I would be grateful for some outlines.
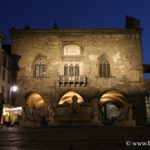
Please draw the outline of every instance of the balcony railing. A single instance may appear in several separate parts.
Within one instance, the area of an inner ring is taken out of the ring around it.
[[[67,85],[72,85],[70,84],[79,85],[86,85],[87,81],[87,77],[83,75],[81,76],[59,76],[59,85],[63,84],[64,86]]]

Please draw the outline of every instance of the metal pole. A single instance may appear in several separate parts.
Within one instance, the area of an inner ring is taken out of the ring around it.
[[[11,86],[10,88],[10,93],[9,102],[11,106]]]

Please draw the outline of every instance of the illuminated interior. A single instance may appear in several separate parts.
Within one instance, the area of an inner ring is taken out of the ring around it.
[[[113,91],[109,91],[104,94],[100,99],[100,103],[102,107],[103,116],[103,120],[104,124],[114,124],[114,121],[119,117],[120,113],[120,108],[123,108],[123,114],[126,114],[126,109],[125,109],[128,104],[128,102],[124,96],[123,95],[123,94],[118,91],[114,90]]]
[[[118,118],[118,117],[120,113],[118,107],[111,103],[108,103],[104,105],[103,104],[102,111],[104,115],[104,117],[103,115],[105,122],[107,120],[111,121],[112,119],[112,121]]]
[[[78,100],[77,99],[77,103],[83,103],[84,102],[82,97],[78,94],[72,91],[69,92],[62,96],[59,102],[60,106],[61,105],[65,103],[71,104],[72,102],[72,98],[73,96],[77,96]]]
[[[36,93],[33,93],[27,98],[26,103],[27,103],[29,107],[39,109],[43,109],[45,106],[44,100],[43,99],[40,95]]]

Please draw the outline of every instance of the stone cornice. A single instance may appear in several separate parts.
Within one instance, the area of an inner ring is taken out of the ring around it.
[[[88,34],[101,35],[105,34],[105,35],[109,34],[107,35],[120,34],[141,34],[143,30],[144,29],[110,29],[112,28],[108,29],[102,28],[93,29],[89,29],[83,28],[85,29],[13,29],[9,31],[12,33],[19,33],[17,32],[22,33],[50,33],[55,35],[55,34],[59,35],[64,34],[62,35],[70,34],[68,35],[72,34],[76,35],[77,33],[77,35]]]

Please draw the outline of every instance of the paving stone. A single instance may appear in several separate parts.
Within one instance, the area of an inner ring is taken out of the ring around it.
[[[139,148],[142,149],[146,149],[150,148],[150,144],[146,146],[130,146],[126,145],[126,142],[150,142],[150,131],[148,127],[123,128],[113,127],[107,127],[85,126],[83,127],[77,126],[68,127],[64,126],[60,126],[62,127],[28,128],[4,128],[0,129],[0,150],[29,150],[33,149],[40,150],[48,150],[46,149],[53,150],[85,150],[116,149],[114,150],[121,149],[135,149]]]

